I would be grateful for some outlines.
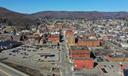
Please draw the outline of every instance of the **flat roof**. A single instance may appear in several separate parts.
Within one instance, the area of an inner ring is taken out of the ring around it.
[[[71,46],[71,48],[70,46],[71,50],[90,50],[85,46]]]
[[[82,38],[78,38],[78,40],[85,41],[97,41],[99,39],[92,39]]]
[[[92,60],[92,59],[85,57],[81,57],[77,58],[71,58],[74,60]]]
[[[113,52],[111,50],[107,49],[95,49],[94,51],[93,49],[93,54],[94,52],[96,56],[107,55],[111,54]]]

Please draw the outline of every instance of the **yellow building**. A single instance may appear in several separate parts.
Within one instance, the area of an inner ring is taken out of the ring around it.
[[[68,37],[67,40],[69,46],[71,46],[75,45],[75,38],[73,37]]]

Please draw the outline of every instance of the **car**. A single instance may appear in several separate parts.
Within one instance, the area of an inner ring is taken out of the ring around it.
[[[12,55],[10,52],[9,55]]]

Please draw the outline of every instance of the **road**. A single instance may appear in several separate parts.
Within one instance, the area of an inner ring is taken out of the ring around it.
[[[105,41],[105,45],[103,46],[107,46],[106,45],[110,47],[114,47],[114,48],[119,50],[123,52],[127,52],[124,48],[120,47],[119,46],[115,44],[110,41]],[[117,50],[113,51],[116,52],[116,51]]]
[[[0,76],[11,76],[9,74],[1,69],[0,70]]]
[[[61,51],[60,52],[60,60],[61,68],[62,76],[72,76],[72,68],[71,70],[72,66],[72,65],[69,60],[68,50],[66,46],[66,43],[62,42],[64,43],[60,43],[60,47]]]
[[[0,76],[30,76],[26,74],[15,69],[6,65],[2,63],[0,63]]]
[[[116,48],[117,49],[119,49],[123,51],[127,51],[126,50],[114,44],[110,41],[108,41],[104,42],[110,46],[112,46]]]
[[[62,76],[73,76],[73,72],[72,68],[73,66],[71,62],[70,63],[69,54],[69,49],[66,42],[67,41],[66,38],[64,30],[63,33],[63,38],[64,42],[60,43],[60,51],[61,49],[60,54],[60,62],[61,66],[60,64]]]

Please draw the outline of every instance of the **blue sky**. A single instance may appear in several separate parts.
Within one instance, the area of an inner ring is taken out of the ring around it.
[[[0,7],[4,7],[14,11],[25,13],[33,13],[41,11],[105,11],[109,12],[110,10],[110,12],[119,11],[128,11],[128,0],[0,0]]]

